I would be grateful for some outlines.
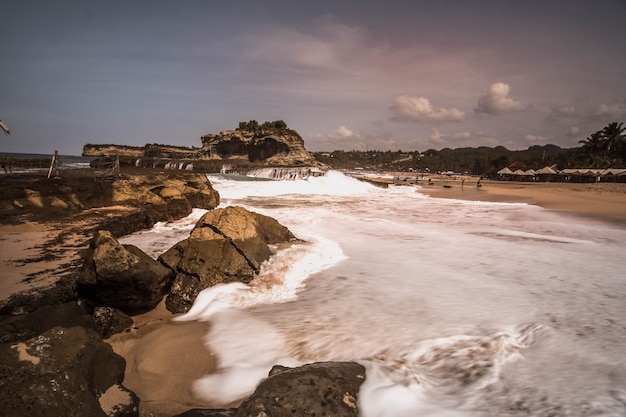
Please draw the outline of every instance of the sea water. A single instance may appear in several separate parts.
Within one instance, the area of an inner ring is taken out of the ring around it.
[[[376,187],[332,171],[321,177],[284,181],[260,181],[240,176],[217,175],[208,177],[221,196],[221,206],[237,205],[274,218],[291,230],[303,242],[277,251],[250,285],[236,283],[216,286],[202,292],[189,312],[177,319],[210,321],[205,341],[218,358],[218,371],[194,382],[194,395],[215,405],[247,397],[275,363],[290,366],[318,361],[357,361],[366,367],[366,379],[358,395],[361,416],[626,416],[626,227],[522,204],[467,201],[426,197],[417,186]],[[187,235],[202,211],[195,211],[189,218],[124,238],[156,256]]]

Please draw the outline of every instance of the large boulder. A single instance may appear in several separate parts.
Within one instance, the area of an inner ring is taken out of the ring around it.
[[[121,245],[109,231],[98,231],[91,241],[84,260],[83,269],[78,280],[78,290],[80,295],[93,301],[98,305],[114,307],[128,314],[136,314],[148,311],[154,308],[169,290],[173,279],[172,271],[153,259],[133,245]]]
[[[365,381],[365,368],[360,364],[353,362],[319,362],[295,368],[274,367],[267,379],[261,382],[253,394],[241,404],[234,417],[267,416],[277,417],[306,416],[323,416],[354,417],[358,416],[357,399],[360,386]]]
[[[92,416],[137,416],[139,400],[136,395],[122,385],[125,366],[125,360],[114,353],[110,345],[106,344],[96,332],[83,327],[77,326],[71,328],[55,327],[33,338],[22,342],[0,344],[0,402],[3,416],[31,416],[51,417],[62,416],[75,417]]]
[[[159,257],[162,263],[176,272],[176,277],[166,300],[166,305],[169,310],[175,313],[188,311],[200,291],[216,284],[239,281],[249,283],[259,271],[260,265],[272,255],[271,245],[288,242],[296,239],[292,233],[274,219],[257,213],[251,212],[241,207],[233,206],[210,211],[199,220],[188,238],[180,242]]]

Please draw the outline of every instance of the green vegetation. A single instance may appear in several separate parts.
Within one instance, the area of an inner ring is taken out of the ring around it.
[[[446,149],[439,150],[429,149],[422,153],[418,152],[347,151],[319,152],[312,153],[316,159],[336,169],[348,169],[361,168],[371,170],[435,172],[445,172],[450,171],[475,175],[493,176],[501,169],[507,166],[513,170],[539,169],[545,166],[557,165],[558,169],[575,168],[626,168],[626,127],[621,123],[611,123],[582,142],[582,147],[565,149],[555,145],[531,146],[526,150],[512,151],[500,146],[493,148],[489,147]]]
[[[256,120],[251,120],[247,122],[239,122],[237,130],[246,130],[255,132],[261,130],[278,130],[280,131],[287,130],[287,124],[283,120],[269,121],[264,122],[260,125]]]

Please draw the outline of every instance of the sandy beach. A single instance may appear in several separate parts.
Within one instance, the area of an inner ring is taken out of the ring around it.
[[[463,182],[461,177],[454,179],[434,179],[430,185],[426,181],[417,183],[422,186],[421,192],[432,197],[468,200],[503,202],[520,202],[537,205],[548,209],[588,216],[608,221],[626,222],[626,183],[590,183],[522,182],[482,180],[480,189],[476,187],[477,178],[469,178]]]
[[[108,341],[116,352],[126,359],[126,374],[125,385],[141,398],[141,416],[172,415],[196,407],[223,407],[235,404],[206,404],[193,398],[190,382],[215,371],[218,364],[216,358],[202,343],[208,324],[199,322],[185,323],[172,322],[173,315],[161,304],[158,308],[148,313],[134,317],[135,327],[129,332],[115,335]],[[476,178],[466,178],[462,184],[462,177],[454,178],[432,178],[431,185],[425,180],[419,180],[420,192],[432,197],[501,202],[521,202],[578,215],[591,216],[596,219],[626,224],[626,183],[583,184],[502,182],[482,180],[480,189],[476,187]],[[63,224],[31,221],[22,223],[0,224],[0,263],[5,272],[1,284],[0,302],[16,292],[48,284],[44,278],[56,276],[43,272],[77,264],[79,249],[86,244],[86,238],[68,240],[65,248],[57,242],[54,262],[48,262],[42,257],[42,242],[52,241],[63,232]],[[64,224],[68,229],[77,227],[72,224]],[[32,276],[38,276],[33,283]]]

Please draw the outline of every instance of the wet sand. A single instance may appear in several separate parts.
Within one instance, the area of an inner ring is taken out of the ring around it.
[[[434,180],[432,185],[418,183],[421,187],[420,192],[432,197],[468,200],[503,202],[520,202],[537,205],[548,209],[588,216],[608,221],[626,222],[626,183],[592,183],[588,184],[543,182],[535,183],[494,181],[482,180],[480,189],[476,187],[476,178],[471,178],[462,185],[460,180]]]
[[[218,359],[203,345],[203,340],[208,330],[208,323],[200,322],[172,322],[174,315],[167,310],[163,301],[156,309],[145,314],[134,316],[135,326],[130,332],[116,334],[107,340],[117,354],[125,358],[126,362],[124,385],[135,392],[141,400],[140,407],[140,416],[175,415],[193,408],[207,408],[212,405],[195,399],[192,393],[191,385],[195,380],[215,372]]]

